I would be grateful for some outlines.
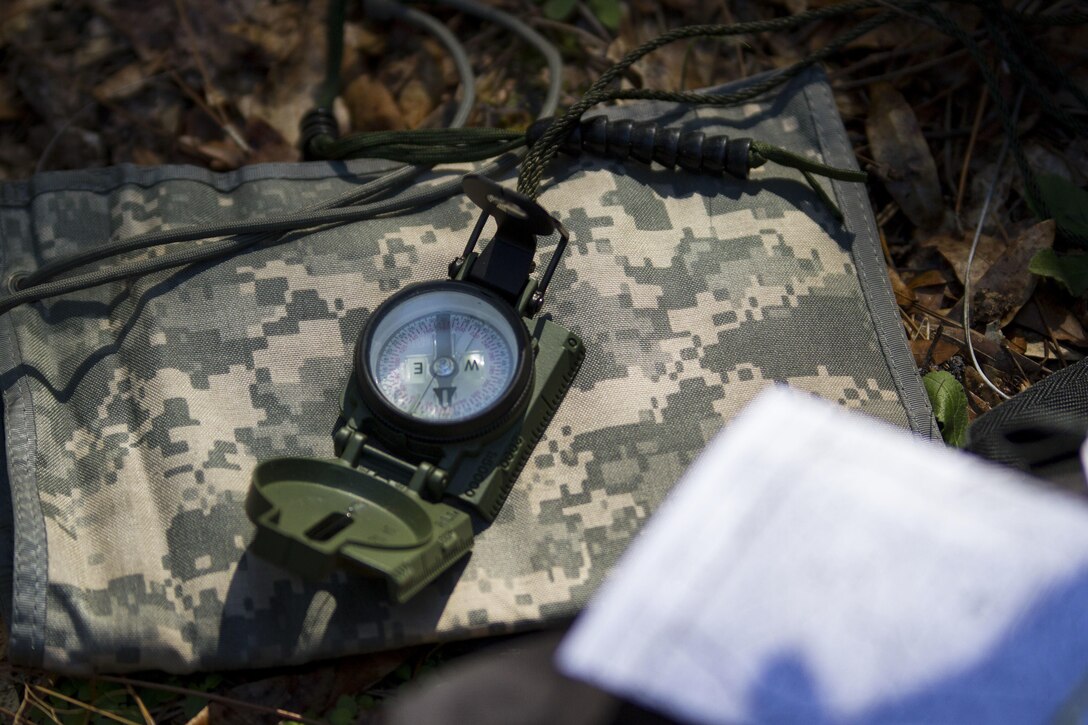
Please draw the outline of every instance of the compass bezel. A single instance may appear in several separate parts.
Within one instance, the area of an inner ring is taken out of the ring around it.
[[[527,406],[532,388],[533,365],[529,332],[521,318],[506,300],[477,285],[457,280],[437,280],[413,284],[392,295],[375,308],[364,324],[357,341],[354,356],[354,377],[363,401],[381,422],[407,438],[427,442],[456,442],[485,437],[512,421]],[[487,303],[510,325],[516,345],[513,377],[505,390],[493,403],[469,417],[453,421],[441,421],[409,415],[392,404],[378,388],[370,363],[370,351],[374,336],[384,318],[407,301],[420,295],[448,291],[470,295]]]

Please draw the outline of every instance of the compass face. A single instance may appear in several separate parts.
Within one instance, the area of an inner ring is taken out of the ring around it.
[[[487,296],[458,283],[441,283],[419,292],[394,298],[375,311],[373,330],[360,352],[371,383],[385,403],[403,416],[423,422],[452,423],[468,421],[493,409],[511,394],[524,350],[512,321],[512,312],[505,312]]]

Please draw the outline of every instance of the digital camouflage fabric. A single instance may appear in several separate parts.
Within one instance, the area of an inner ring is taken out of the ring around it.
[[[715,433],[767,384],[786,383],[932,436],[932,417],[906,345],[883,269],[872,215],[862,185],[823,181],[848,218],[844,229],[793,171],[768,164],[748,182],[601,161],[560,159],[540,201],[573,232],[543,309],[586,341],[583,368],[496,521],[479,535],[472,556],[404,606],[391,606],[380,583],[343,572],[320,584],[305,583],[246,552],[254,530],[242,509],[252,467],[260,460],[283,455],[330,456],[339,395],[350,371],[352,346],[367,314],[389,294],[412,282],[441,278],[469,235],[478,210],[463,196],[415,214],[328,229],[181,271],[159,273],[17,308],[0,319],[0,358],[10,511],[3,537],[11,567],[3,600],[12,661],[62,671],[194,670],[281,665],[343,654],[528,628],[574,616],[683,471]],[[299,208],[343,192],[387,163],[256,166],[222,175],[186,167],[118,168],[50,173],[0,187],[0,265],[7,275],[114,238],[215,220],[258,218]],[[728,109],[636,103],[609,113],[769,141],[841,167],[855,164],[829,90],[818,73],[809,73],[764,102]],[[554,238],[540,248],[541,260],[553,252]]]

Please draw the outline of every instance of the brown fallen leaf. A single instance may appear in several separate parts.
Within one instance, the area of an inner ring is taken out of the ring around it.
[[[130,158],[132,163],[144,166],[156,166],[164,163],[164,158],[153,150],[142,147],[136,147],[132,149]]]
[[[35,12],[52,4],[52,0],[5,0],[4,4],[0,9],[0,48],[11,39],[25,33],[29,25],[35,21]]]
[[[909,309],[914,303],[916,298],[913,291],[903,280],[896,269],[891,266],[886,266],[893,291],[898,305],[904,309]]]
[[[921,287],[914,289],[915,296],[919,305],[926,309],[939,310],[945,308],[946,286],[935,286]]]
[[[1052,245],[1055,232],[1054,220],[1046,220],[1026,229],[1009,244],[1005,253],[995,262],[972,288],[972,324],[986,324],[996,321],[999,328],[1009,324],[1032,295],[1038,278],[1028,270],[1029,263],[1037,252]],[[962,314],[962,298],[948,314],[954,319],[959,319]]]
[[[180,31],[176,6],[173,2],[143,3],[121,3],[104,0],[89,0],[88,4],[95,13],[105,19],[120,35],[128,40],[139,58],[150,61],[162,54],[163,48],[174,48],[179,41]]]
[[[673,91],[704,87],[713,83],[709,73],[713,64],[714,56],[730,45],[724,44],[712,45],[689,42],[677,42],[662,47],[635,62],[623,79],[623,87],[632,87],[631,76],[638,82],[633,85],[665,91]],[[608,46],[604,56],[615,63],[628,52],[662,33],[656,22],[646,17],[641,23],[626,18],[621,24],[617,35]]]
[[[272,126],[259,117],[255,117],[248,120],[245,129],[245,137],[252,150],[246,160],[246,164],[277,162],[292,162],[301,160],[301,154],[298,148],[291,144]]]
[[[387,48],[386,35],[375,33],[358,23],[352,22],[345,22],[345,48],[349,47],[357,52],[367,56],[380,56],[384,54]]]
[[[93,17],[88,23],[86,27],[90,37],[78,48],[73,53],[72,64],[75,69],[83,69],[101,62],[113,55],[123,51],[123,46],[115,36],[111,33],[105,21],[98,17]]]
[[[1045,337],[1052,335],[1058,341],[1067,342],[1080,347],[1088,347],[1088,335],[1076,315],[1054,297],[1053,293],[1041,288],[1036,290],[1031,302],[1023,306],[1012,321]]]
[[[978,331],[972,330],[971,335],[972,346],[980,362],[998,369],[1005,375],[1011,377],[1021,377],[1021,373],[1031,375],[1039,372],[1040,366],[1037,362],[1021,354],[1004,343],[1000,343]],[[951,324],[945,324],[941,331],[941,340],[949,342],[957,347],[957,354],[967,355],[965,339],[962,328],[955,327]],[[946,316],[946,320],[953,319]]]
[[[965,389],[972,397],[972,401],[980,407],[979,413],[986,412],[1002,402],[1001,398],[991,390],[977,370],[971,366],[967,366],[964,370],[963,384]],[[1020,392],[1016,386],[1012,384],[1012,380],[1007,378],[998,371],[984,365],[987,377],[998,387],[1008,393]]]
[[[933,248],[949,263],[961,284],[964,282],[966,266],[971,244],[971,238],[939,234],[922,242],[922,246]],[[982,235],[972,264],[971,275],[971,284],[976,286],[984,274],[1005,251],[1005,244],[997,238],[987,235]]]
[[[95,86],[91,94],[99,101],[115,101],[131,97],[142,90],[147,81],[161,66],[160,60],[147,63],[136,61],[126,65]]]
[[[980,223],[985,232],[993,232],[1009,218],[1006,202],[1013,187],[1014,179],[1019,178],[1015,164],[1005,164],[998,174],[998,166],[996,157],[981,165],[970,175],[968,200],[961,211],[960,218],[973,224],[981,218],[983,208],[986,204],[986,197],[990,197],[986,218]],[[993,192],[991,197],[990,191],[992,187]]]
[[[343,97],[348,107],[352,120],[353,130],[358,131],[387,130],[400,130],[408,127],[392,93],[383,83],[366,74],[356,77],[344,90]]]
[[[913,111],[901,94],[890,83],[876,83],[871,88],[870,112],[866,122],[866,131],[873,157],[877,163],[876,172],[907,217],[917,226],[924,230],[933,230],[939,227],[944,219],[945,207],[935,162]]]
[[[275,62],[269,70],[267,80],[252,92],[238,99],[238,109],[248,122],[262,120],[276,129],[289,145],[297,145],[299,138],[299,122],[314,105],[316,90],[323,81],[325,70],[325,28],[321,18],[309,13],[303,13],[294,34],[298,41],[286,57]],[[338,117],[343,130],[348,124]]]
[[[945,286],[950,281],[943,270],[936,269],[930,269],[922,272],[913,278],[908,282],[908,286],[914,290],[924,287]]]
[[[1058,360],[1059,356],[1054,348],[1054,344],[1044,341],[1026,343],[1024,353],[1027,357],[1044,361],[1051,361]],[[1059,346],[1062,360],[1067,364],[1079,361],[1084,358],[1084,354],[1065,346]]]
[[[230,23],[223,28],[226,33],[241,39],[263,52],[267,57],[275,62],[284,61],[294,52],[297,46],[303,39],[300,35],[300,26],[304,23],[303,12],[296,4],[266,4],[244,22]],[[311,12],[318,12],[322,17],[326,11],[313,8]]]
[[[921,366],[926,360],[928,355],[930,366],[939,366],[954,356],[962,353],[962,346],[956,343],[943,338],[937,339],[927,339],[919,337],[909,341],[910,347],[917,365]]]
[[[409,128],[417,128],[435,106],[437,98],[418,78],[413,78],[406,83],[399,94],[397,100],[405,122]]]
[[[245,152],[235,143],[229,140],[214,140],[205,142],[192,136],[184,135],[177,138],[178,146],[186,152],[204,158],[213,170],[229,170],[237,168],[245,162]]]

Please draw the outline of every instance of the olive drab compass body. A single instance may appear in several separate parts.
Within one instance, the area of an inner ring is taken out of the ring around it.
[[[355,350],[352,373],[341,400],[340,421],[333,436],[336,459],[285,457],[263,461],[254,470],[245,510],[257,527],[253,552],[309,579],[322,578],[341,565],[385,578],[391,598],[405,602],[471,550],[474,536],[473,512],[484,525],[496,517],[521,469],[565,395],[584,357],[584,346],[577,336],[537,312],[568,240],[568,231],[535,202],[488,179],[469,175],[463,190],[483,210],[463,253],[449,265],[449,278],[407,286],[374,309],[361,330]],[[538,284],[532,277],[537,237],[557,233],[561,237]],[[479,254],[474,250],[488,218],[497,221],[495,236]]]

